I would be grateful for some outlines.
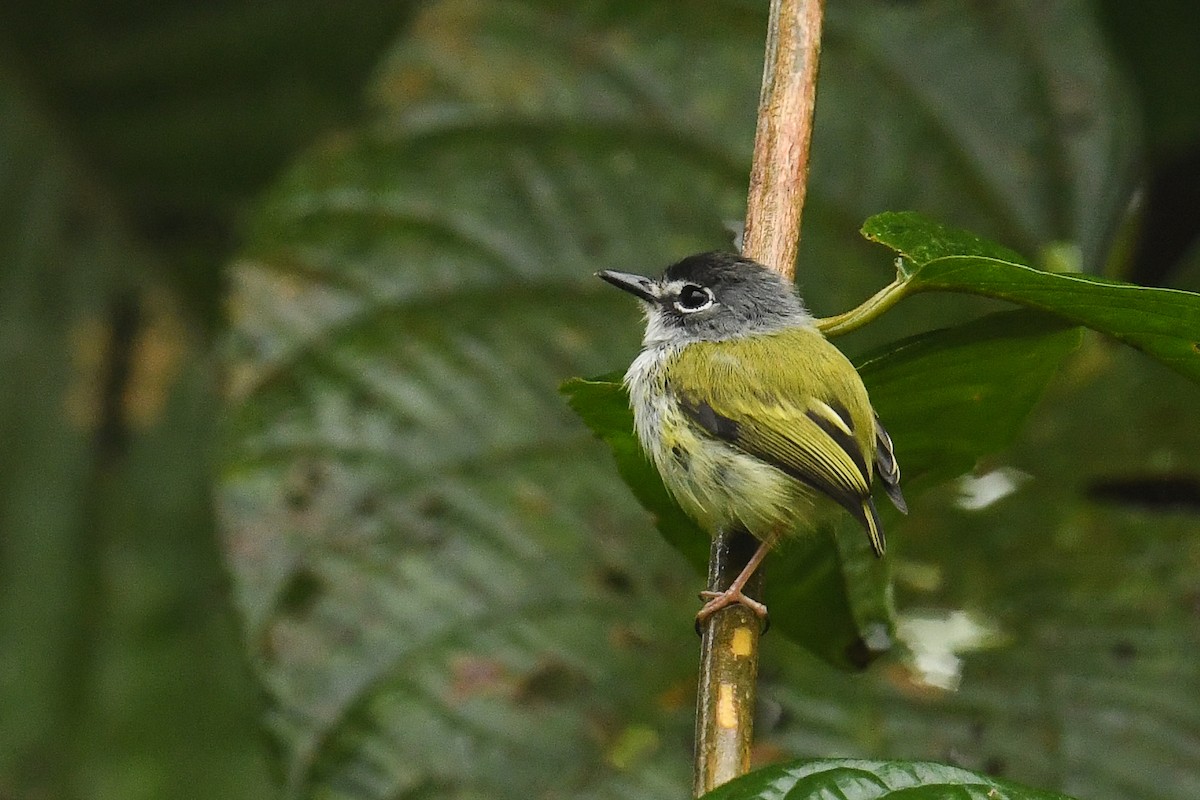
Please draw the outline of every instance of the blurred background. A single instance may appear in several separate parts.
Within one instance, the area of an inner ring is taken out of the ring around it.
[[[655,269],[687,253],[728,244],[723,222],[742,216],[766,21],[766,2],[462,0],[6,2],[0,17],[0,798],[523,797],[680,797],[689,785],[695,576],[662,541],[555,388],[565,378],[623,369],[641,336],[635,308],[590,278],[596,268]],[[1200,797],[1200,388],[1121,347],[1092,336],[1064,366],[1012,449],[982,462],[974,477],[926,492],[889,540],[900,622],[925,658],[843,675],[775,636],[765,642],[758,761],[810,755],[933,758],[1092,799]],[[846,310],[891,279],[890,256],[857,236],[862,219],[881,210],[914,209],[1005,243],[1044,265],[1200,291],[1200,23],[1189,2],[830,0],[798,284],[818,316]],[[840,343],[851,352],[999,307],[981,300],[925,295]]]

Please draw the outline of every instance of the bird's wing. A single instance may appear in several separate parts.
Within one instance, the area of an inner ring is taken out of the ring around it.
[[[907,514],[908,509],[900,487],[900,469],[894,454],[894,449],[891,437],[876,416],[875,420],[877,437],[875,467],[883,483],[885,490],[895,507],[902,513]]]
[[[741,402],[727,396],[708,396],[679,387],[677,392],[682,410],[710,434],[775,467],[799,481],[827,495],[858,517],[864,515],[863,502],[870,493],[870,472],[862,450],[843,413],[817,398],[807,398],[808,402],[766,405],[759,401]]]
[[[866,394],[845,357],[816,331],[802,329],[772,336],[691,345],[680,352],[680,369],[672,369],[671,386],[686,413],[711,435],[729,443],[832,497],[857,516],[862,516],[864,497],[869,497],[875,444],[874,418]]]

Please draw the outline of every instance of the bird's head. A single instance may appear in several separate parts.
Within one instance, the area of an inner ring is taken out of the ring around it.
[[[688,257],[668,267],[659,278],[651,278],[636,274],[607,270],[596,273],[599,278],[640,298],[647,316],[646,345],[722,340],[812,324],[812,319],[790,285],[779,275],[753,260],[732,253],[710,252]]]

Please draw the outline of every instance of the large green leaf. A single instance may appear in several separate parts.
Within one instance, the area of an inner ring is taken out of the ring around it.
[[[1048,315],[1027,311],[1000,312],[954,328],[915,336],[855,361],[878,414],[893,437],[905,487],[921,489],[972,470],[982,456],[997,452],[1009,445],[1029,412],[1061,364],[1063,357],[1080,343],[1079,329]]]
[[[839,759],[770,766],[743,776],[704,795],[705,800],[808,800],[819,797],[835,797],[841,800],[1070,800],[1060,793],[1028,788],[952,766],[929,762],[898,762]]]
[[[914,266],[901,268],[902,292],[939,291],[969,292],[1048,311],[1111,336],[1158,360],[1189,378],[1200,382],[1200,294],[1171,289],[1143,287],[1084,274],[1047,272],[1024,265],[993,246],[981,244],[977,238],[906,211],[876,215],[863,225],[864,236],[894,249]]]
[[[930,686],[921,670],[888,666],[864,680],[807,663],[780,639],[764,639],[763,715],[757,729],[763,753],[811,757],[842,756],[937,760],[1086,798],[1188,798],[1200,790],[1200,671],[1189,654],[1200,646],[1195,606],[1200,564],[1193,556],[1200,522],[1184,498],[1101,504],[1092,499],[1092,486],[1123,478],[1153,486],[1200,477],[1200,428],[1193,413],[1200,393],[1194,385],[1123,347],[1091,336],[1036,409],[1012,455],[989,462],[987,477],[1014,476],[1013,491],[981,509],[962,504],[956,485],[923,494],[895,554],[896,595],[902,623],[917,618],[939,623],[909,644],[931,649],[961,680],[956,691]],[[956,620],[965,616],[994,631],[987,639],[965,647],[952,639]]]

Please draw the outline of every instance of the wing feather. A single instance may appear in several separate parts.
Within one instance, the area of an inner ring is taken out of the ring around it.
[[[907,505],[900,486],[900,468],[894,454],[894,449],[891,437],[876,416],[876,434],[877,438],[876,457],[876,469],[883,483],[885,491],[897,509],[903,513],[908,514]]]
[[[867,530],[876,553],[883,554],[884,540],[871,494],[872,471],[879,470],[892,501],[899,497],[898,474],[887,433],[877,426],[866,392],[845,357],[815,330],[799,329],[767,337],[749,337],[740,340],[690,345],[681,352],[679,369],[674,369],[668,384],[686,414],[710,435],[728,443],[822,493],[848,510]]]
[[[854,438],[841,435],[834,437],[802,409],[780,406],[771,408],[726,406],[718,408],[693,396],[681,395],[680,400],[683,411],[712,435],[777,468],[799,481],[824,493],[857,516],[862,516],[863,498],[871,492],[863,454]]]

